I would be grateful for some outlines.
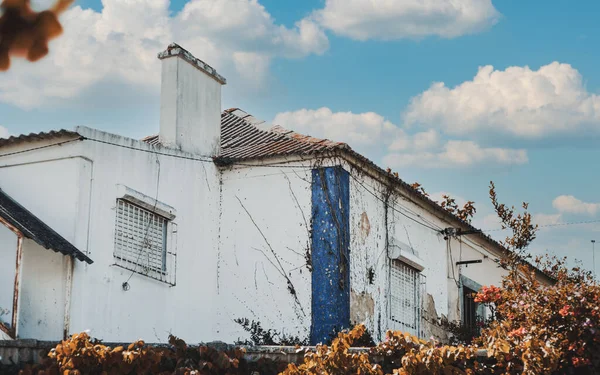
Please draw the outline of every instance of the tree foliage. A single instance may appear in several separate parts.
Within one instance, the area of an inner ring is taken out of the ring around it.
[[[445,210],[454,215],[464,222],[471,223],[473,217],[477,211],[473,201],[467,201],[461,208],[456,202],[456,200],[447,194],[443,194],[441,202],[435,201],[437,204]],[[413,189],[425,197],[429,197],[429,195],[421,184],[417,182],[415,182],[409,186]],[[397,173],[394,172],[394,176],[397,177]],[[388,167],[388,173],[391,173],[391,169],[390,171]]]
[[[39,60],[49,53],[48,42],[61,34],[63,29],[57,17],[72,4],[74,0],[57,0],[50,9],[38,13],[31,9],[30,0],[0,0],[0,71],[9,70],[11,56],[26,57],[29,61],[34,62]]]
[[[566,259],[548,258],[535,258],[536,269],[523,257],[528,246],[535,237],[538,226],[533,225],[527,204],[523,203],[523,212],[517,213],[515,208],[498,202],[494,184],[490,183],[490,198],[504,228],[510,229],[512,233],[503,243],[512,253],[502,265],[508,270],[500,286],[484,286],[476,294],[475,301],[486,305],[493,312],[493,319],[469,345],[443,345],[433,340],[426,341],[400,331],[387,331],[384,341],[366,351],[351,348],[365,337],[365,326],[359,325],[348,331],[340,332],[330,345],[319,345],[305,353],[300,363],[286,363],[264,360],[254,363],[246,362],[243,349],[221,351],[204,346],[190,347],[178,338],[171,336],[169,348],[152,348],[139,341],[125,347],[111,348],[92,341],[85,333],[74,335],[53,349],[43,364],[26,368],[22,374],[248,374],[254,371],[264,374],[300,375],[345,374],[380,375],[387,374],[420,375],[479,374],[489,375],[588,374],[600,374],[600,290],[591,273],[578,268],[567,268]],[[245,320],[240,322],[256,335],[252,340],[258,341],[274,338],[273,333]],[[297,346],[299,352],[304,350]]]

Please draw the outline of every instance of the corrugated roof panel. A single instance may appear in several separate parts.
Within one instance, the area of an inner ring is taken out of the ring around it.
[[[71,256],[90,264],[94,262],[63,237],[25,208],[0,189],[0,216],[7,222],[18,230],[26,237],[34,241],[45,248]]]

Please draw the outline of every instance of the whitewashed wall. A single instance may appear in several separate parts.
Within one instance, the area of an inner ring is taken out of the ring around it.
[[[263,328],[276,330],[289,335],[308,337],[311,319],[311,274],[307,266],[307,251],[310,245],[311,194],[311,171],[309,165],[305,168],[243,167],[223,171],[222,206],[219,250],[217,267],[218,271],[219,315],[217,319],[221,339],[228,340],[248,337],[233,320],[237,318],[246,318],[260,322]]]
[[[214,164],[165,156],[89,141],[83,141],[3,158],[0,167],[0,187],[93,259],[93,265],[75,261],[70,318],[70,333],[90,329],[95,337],[111,341],[127,341],[142,338],[154,341],[166,341],[169,332],[177,333],[183,338],[193,340],[214,338],[212,324],[216,302],[216,252],[218,231],[219,175]],[[117,267],[113,265],[115,206],[120,183],[149,196],[156,196],[159,164],[158,200],[174,207],[177,211],[178,232],[177,237],[177,286],[173,287]],[[80,132],[91,138],[131,147],[152,149],[144,143],[80,127]],[[62,322],[57,330],[51,330],[44,338],[61,339],[62,335]],[[23,328],[19,337],[36,336],[31,330]],[[130,278],[130,290],[124,291],[121,284]],[[27,148],[39,146],[56,141],[30,143]],[[23,268],[33,266],[32,261],[24,260]],[[22,298],[40,299],[42,297],[32,294]],[[21,306],[26,308],[29,304],[23,299]],[[46,249],[47,255],[58,255]]]
[[[358,174],[346,164],[344,168],[352,173],[350,180],[350,229],[351,233],[350,252],[350,280],[351,284],[350,303],[351,323],[364,323],[368,329],[377,338],[383,335],[388,326],[388,285],[387,287],[389,261],[386,246],[386,235],[385,206],[382,200],[383,194],[378,197],[366,192],[365,187],[374,193],[382,192],[383,186],[370,178]],[[369,280],[369,273],[372,269],[373,281]]]
[[[0,311],[0,323],[5,323],[12,324],[13,304],[13,295],[16,270],[15,270],[17,251],[17,244],[18,238],[16,234],[0,223]],[[0,330],[0,335],[3,333]]]
[[[77,264],[75,268],[71,314],[71,331],[75,332],[90,328],[94,336],[109,340],[132,340],[141,338],[165,341],[170,331],[187,340],[212,339],[214,335],[212,324],[206,324],[213,319],[216,300],[216,249],[218,232],[219,174],[213,164],[137,151],[90,141],[86,141],[85,153],[94,163],[92,190],[91,223],[89,255],[95,262],[91,265]],[[119,183],[175,208],[177,215],[173,221],[177,224],[176,249],[177,253],[176,286],[168,285],[113,265],[115,212]],[[86,129],[79,129],[88,137],[132,147],[150,149],[144,143]],[[123,290],[122,285],[127,279],[130,286],[128,291]]]
[[[66,306],[67,283],[66,282],[67,268],[70,262],[64,255],[45,249],[30,239],[25,239],[23,243],[22,270],[19,297],[18,336],[25,338],[35,338],[41,340],[55,340],[63,336],[63,331]]]
[[[310,244],[311,172],[309,163],[302,168],[240,167],[220,171],[212,164],[133,150],[125,147],[153,149],[144,143],[80,127],[80,132],[90,138],[126,146],[118,147],[91,141],[80,141],[0,159],[0,187],[28,208],[94,260],[92,266],[75,261],[70,310],[70,333],[91,329],[92,335],[107,341],[131,341],[139,338],[164,342],[170,332],[190,341],[207,341],[217,339],[230,342],[247,337],[233,319],[244,318],[260,321],[263,327],[303,338],[308,336],[311,320],[311,275],[307,266],[306,251]],[[378,338],[388,329],[395,328],[388,315],[388,266],[386,236],[410,244],[424,261],[427,293],[433,298],[437,312],[458,320],[458,290],[451,273],[452,261],[481,258],[485,255],[472,240],[452,243],[451,258],[442,236],[409,220],[393,210],[388,210],[387,227],[384,202],[384,186],[370,177],[361,175],[345,164],[354,176],[350,178],[351,278],[351,317],[353,322],[364,322]],[[176,208],[177,286],[171,286],[115,266],[113,262],[115,209],[119,183]],[[25,310],[42,308],[35,303],[44,303],[43,312],[50,302],[37,295],[36,283],[51,273],[56,277],[55,304],[64,306],[64,256],[33,247],[24,256],[24,276],[37,271],[39,277],[31,277],[21,304]],[[57,308],[53,317],[42,316],[40,324],[31,325],[38,315],[24,312],[20,337],[61,339],[65,311]],[[456,278],[462,273],[481,285],[498,283],[501,274],[491,256],[482,263],[454,269]],[[429,212],[394,193],[389,202],[400,210],[406,209],[424,217],[438,228],[450,226]],[[122,283],[129,281],[130,289],[124,292]],[[31,143],[28,147],[43,145],[50,142]],[[190,155],[162,149],[177,155]],[[372,268],[373,280],[368,280]]]
[[[398,190],[392,189],[389,201],[387,221],[387,235],[390,242],[399,241],[412,247],[425,268],[421,273],[425,277],[426,293],[423,297],[423,308],[435,308],[430,314],[442,315],[453,321],[461,319],[460,311],[459,282],[461,274],[481,285],[499,284],[505,272],[493,261],[499,257],[484,246],[473,236],[465,235],[460,242],[456,239],[451,239],[449,249],[443,235],[432,229],[419,224],[404,215],[410,216],[436,229],[456,226],[440,218],[402,195]],[[358,171],[346,164],[345,168],[352,170],[350,206],[351,210],[351,315],[354,322],[363,322],[380,339],[387,329],[402,329],[401,325],[391,320],[389,314],[389,267],[390,263],[385,245],[386,233],[385,197],[387,188],[377,180]],[[456,266],[456,261],[482,259],[482,263],[466,266]],[[375,271],[372,285],[366,276],[370,267]],[[435,306],[428,306],[429,294],[432,298]]]

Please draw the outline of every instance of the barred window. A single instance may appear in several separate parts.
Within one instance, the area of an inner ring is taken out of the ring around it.
[[[168,219],[122,199],[118,199],[116,210],[115,241],[114,255],[117,265],[144,275],[162,280],[167,271],[167,235]]]
[[[402,326],[401,329],[415,335],[419,335],[419,330],[421,315],[421,292],[420,272],[404,263],[395,259],[391,262],[390,289],[391,319]]]

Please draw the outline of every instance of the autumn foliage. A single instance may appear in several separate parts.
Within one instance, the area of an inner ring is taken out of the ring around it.
[[[249,362],[244,359],[244,350],[239,348],[228,350],[218,350],[212,347],[202,345],[198,346],[188,346],[183,340],[170,335],[168,346],[162,347],[149,346],[140,340],[125,346],[110,347],[93,341],[86,333],[79,333],[62,342],[49,352],[48,357],[39,365],[29,365],[19,373],[25,375],[81,375],[88,374],[93,375],[150,374],[173,375],[177,374],[186,375],[245,375],[257,371],[262,374],[269,375],[276,374],[285,368],[285,363],[264,359],[257,362]]]
[[[536,237],[537,226],[533,224],[525,202],[521,213],[499,202],[494,187],[491,183],[490,194],[493,205],[505,228],[513,233],[502,242],[508,253],[501,263],[507,272],[501,285],[483,286],[475,296],[475,302],[485,304],[492,314],[492,320],[481,330],[481,334],[468,345],[444,345],[432,339],[427,341],[403,332],[387,331],[384,341],[371,348],[361,350],[353,347],[365,334],[365,326],[359,325],[347,332],[342,332],[328,345],[319,345],[309,351],[297,345],[297,351],[304,354],[301,363],[285,363],[267,360],[252,363],[246,361],[242,349],[220,351],[205,346],[191,347],[181,340],[172,336],[168,347],[149,347],[142,340],[125,347],[112,348],[92,341],[86,333],[77,334],[64,341],[51,351],[44,363],[22,370],[23,374],[245,374],[319,375],[356,374],[372,375],[395,374],[407,375],[496,374],[508,375],[569,374],[600,374],[600,288],[590,273],[578,268],[568,268],[565,259],[538,258],[532,261],[526,254],[527,245]]]
[[[61,34],[63,30],[58,18],[59,14],[65,11],[74,0],[57,0],[52,8],[38,13],[31,9],[30,0],[0,0],[0,71],[8,70],[10,66],[10,60],[11,56],[25,57],[33,63],[48,55],[48,42]]]
[[[596,374],[600,369],[600,310],[599,306],[600,290],[589,274],[577,269],[566,269],[563,260],[551,260],[537,261],[555,281],[550,285],[541,283],[529,265],[520,264],[510,271],[502,286],[483,287],[477,294],[476,301],[489,305],[496,318],[471,345],[443,345],[433,340],[424,340],[402,332],[388,331],[383,342],[367,350],[359,350],[351,346],[365,334],[365,327],[360,325],[348,332],[339,333],[330,345],[320,345],[306,352],[301,363],[288,364],[266,360],[258,363],[246,362],[243,349],[220,351],[205,346],[193,347],[172,336],[169,347],[150,347],[140,340],[126,347],[110,347],[94,342],[84,333],[74,335],[51,351],[43,364],[23,369],[22,374],[248,374],[254,371],[263,374],[304,375],[331,374],[363,374],[368,375],[401,374],[431,375],[438,374]]]

